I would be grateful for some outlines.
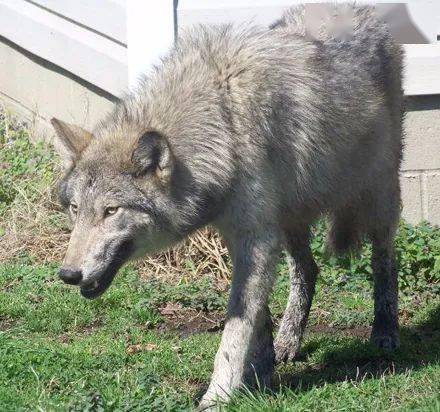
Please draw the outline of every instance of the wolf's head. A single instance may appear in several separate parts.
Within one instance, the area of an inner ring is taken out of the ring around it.
[[[172,192],[172,181],[176,163],[167,138],[158,131],[126,130],[122,134],[114,129],[111,134],[94,138],[92,134],[78,127],[53,118],[52,123],[57,133],[56,146],[61,155],[65,169],[65,174],[59,186],[59,197],[71,220],[73,228],[60,276],[64,282],[80,286],[82,295],[87,298],[95,298],[101,295],[109,286],[118,270],[128,259],[169,246],[181,237],[172,221],[178,202]]]

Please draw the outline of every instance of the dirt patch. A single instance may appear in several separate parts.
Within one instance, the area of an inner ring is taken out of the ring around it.
[[[67,334],[63,334],[58,337],[58,338],[61,343],[67,345],[71,343],[72,341],[73,340],[71,335]]]
[[[164,322],[158,326],[157,330],[163,333],[170,332],[179,334],[181,337],[185,337],[204,332],[216,332],[222,330],[224,326],[225,313],[217,312],[204,312],[189,308],[185,308],[177,304],[169,304],[161,309],[160,312],[164,318]]]
[[[340,326],[332,326],[324,324],[319,324],[317,325],[312,325],[308,327],[306,332],[309,334],[311,333],[314,334],[337,335],[350,336],[359,338],[364,339],[368,339],[371,333],[371,327],[367,326],[344,327]]]
[[[159,310],[165,320],[157,327],[157,331],[164,333],[168,332],[180,334],[181,338],[204,332],[217,332],[222,330],[224,326],[225,314],[222,312],[209,312],[199,311],[189,308],[185,308],[178,304],[169,303],[164,307]],[[371,332],[371,327],[363,326],[347,327],[337,326],[333,326],[325,324],[307,326],[306,334],[317,334],[350,336],[362,339],[368,339]]]
[[[102,326],[103,323],[101,319],[97,318],[99,319],[94,320],[91,324],[79,327],[76,332],[77,333],[79,334],[88,336],[92,334],[98,329]]]
[[[16,322],[11,319],[6,318],[4,319],[0,319],[0,332],[4,332],[9,330],[13,328]]]
[[[15,278],[3,285],[0,289],[1,290],[5,292],[7,292],[11,291],[14,287],[20,283],[21,279],[21,277],[17,277],[19,278]]]
[[[194,309],[182,307],[180,304],[170,303],[159,310],[165,321],[157,327],[158,331],[163,333],[168,332],[176,333],[183,337],[205,332],[217,332],[222,330],[224,326],[225,314],[222,312],[210,312],[198,311]],[[325,324],[307,326],[306,334],[318,334],[351,336],[363,339],[368,339],[371,332],[371,327],[365,326],[346,327],[338,326],[333,326]]]
[[[64,344],[68,344],[71,343],[74,338],[75,335],[88,336],[92,335],[95,332],[101,327],[103,323],[101,319],[95,319],[91,324],[79,327],[72,333],[67,333],[63,334],[58,337],[59,341]]]
[[[141,352],[148,351],[152,351],[157,349],[157,345],[152,343],[148,343],[146,344],[135,344],[129,345],[126,347],[126,351],[128,355],[132,355]]]

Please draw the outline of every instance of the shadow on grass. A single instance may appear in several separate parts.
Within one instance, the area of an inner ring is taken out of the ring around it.
[[[347,381],[361,381],[367,379],[376,379],[384,376],[405,373],[409,370],[416,370],[431,364],[440,363],[440,304],[429,312],[425,322],[409,327],[402,327],[400,332],[401,344],[400,348],[392,353],[377,349],[367,339],[355,336],[368,336],[369,328],[357,328],[355,332],[351,331],[351,335],[341,334],[342,329],[328,327],[324,328],[311,327],[311,331],[318,330],[304,346],[300,356],[301,360],[280,367],[275,376],[273,389],[262,392],[270,397],[284,388],[290,388],[299,392],[305,392],[315,387],[320,387],[326,384]],[[199,385],[193,401],[197,404],[209,386],[205,383]]]
[[[347,380],[358,381],[370,378],[378,378],[384,375],[404,373],[410,370],[416,370],[428,365],[440,362],[440,305],[428,313],[427,320],[415,326],[401,328],[401,347],[394,352],[387,352],[379,350],[367,341],[358,338],[322,336],[316,337],[304,345],[303,353],[306,363],[298,362],[290,366],[282,367],[278,374],[278,380],[275,384],[276,388],[287,387],[302,391],[306,391],[313,387],[321,386],[327,383],[334,383]]]

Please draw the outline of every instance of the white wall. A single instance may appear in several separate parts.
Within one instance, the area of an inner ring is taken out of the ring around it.
[[[94,85],[116,96],[120,96],[130,87],[135,87],[139,76],[157,62],[173,43],[176,24],[180,30],[193,23],[214,23],[249,20],[266,25],[278,18],[284,9],[301,1],[297,0],[179,0],[178,10],[174,14],[175,0],[0,0],[0,35],[28,51],[68,71]],[[440,0],[408,0],[408,8],[411,18],[432,44],[407,47],[407,57],[405,83],[405,90],[408,95],[440,94],[440,43],[436,40],[440,31]],[[379,0],[379,2],[396,3],[400,0]]]
[[[318,0],[206,0],[179,0],[178,12],[179,22],[179,26],[182,27],[198,22],[217,23],[234,21],[251,20],[261,24],[269,24],[279,17],[283,10],[295,4],[308,3],[325,3],[326,1]],[[437,37],[440,33],[440,0],[409,0],[405,1],[397,0],[375,0],[371,1],[365,0],[356,3],[372,3],[376,4],[385,3],[406,3],[409,13],[413,21],[432,43],[437,42]],[[327,3],[340,2],[347,2],[347,0],[328,0]]]
[[[127,0],[127,21],[128,45],[128,67],[129,85],[132,89],[137,85],[139,77],[153,65],[159,62],[160,58],[174,44],[175,25],[174,4],[174,0]]]
[[[123,1],[107,0],[39,0],[31,2],[27,0],[0,0],[0,35],[26,50],[66,70],[100,88],[115,95],[119,95],[127,86],[127,52],[125,43],[126,17],[125,5]]]

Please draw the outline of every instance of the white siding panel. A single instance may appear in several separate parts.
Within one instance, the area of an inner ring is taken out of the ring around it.
[[[404,82],[405,93],[408,95],[423,95],[440,94],[440,45],[427,44],[425,45],[405,45],[406,59]]]
[[[307,3],[321,3],[346,2],[347,0],[326,1],[320,0],[308,0],[304,1],[298,0],[180,0],[178,8],[179,27],[183,27],[191,24],[203,22],[216,23],[251,20],[261,24],[267,24],[279,17],[282,11],[287,8],[296,4]],[[431,42],[437,42],[437,37],[440,33],[440,0],[385,0],[367,1],[357,1],[357,3],[368,3],[372,4],[389,3],[406,3],[410,17],[417,26],[429,40]]]
[[[242,0],[233,1],[227,0],[216,1],[194,0],[180,0],[178,7],[178,29],[198,23],[215,24],[235,22],[250,21],[260,24],[267,25],[280,17],[284,9],[295,4],[295,1],[289,0],[252,0],[254,1]]]
[[[407,95],[440,94],[440,42],[437,41],[437,37],[440,33],[440,0],[406,0],[410,18],[418,28],[432,44],[405,45],[406,57],[404,83],[404,88]],[[250,21],[260,24],[267,25],[279,18],[283,10],[295,4],[305,3],[297,0],[220,0],[216,1],[196,0],[180,0],[178,8],[178,25],[179,29],[198,23],[216,24],[220,23]],[[379,1],[365,1],[357,3],[402,3],[402,0],[381,0]],[[307,0],[306,3],[326,3],[321,0]]]
[[[23,48],[40,57],[63,68],[89,82],[115,95],[119,95],[126,89],[128,80],[127,73],[127,52],[126,48],[106,38],[78,26],[25,1],[19,0],[0,0],[0,34]]]
[[[129,82],[130,87],[135,88],[141,75],[158,62],[174,43],[175,26],[174,15],[174,0],[127,0],[128,34],[128,48]]]
[[[121,43],[126,44],[127,40],[126,13],[126,0],[30,0],[29,2],[34,3],[67,18],[75,21],[81,24],[105,35]]]
[[[272,6],[266,7],[242,7],[221,9],[217,8],[187,9],[179,9],[178,16],[179,28],[187,27],[198,23],[211,24],[220,24],[225,23],[247,21],[254,22],[259,24],[268,25],[278,19],[286,7],[280,6]]]

